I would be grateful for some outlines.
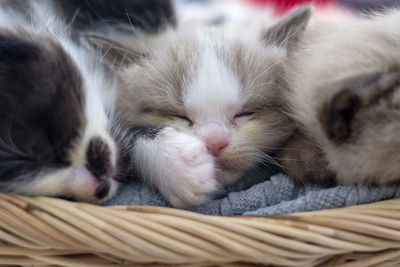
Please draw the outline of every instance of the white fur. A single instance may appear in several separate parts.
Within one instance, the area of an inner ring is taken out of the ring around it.
[[[48,172],[38,174],[38,178],[40,178],[27,183],[23,186],[14,189],[13,192],[21,194],[24,194],[36,196],[64,196],[73,197],[76,201],[93,202],[106,201],[112,197],[116,192],[118,188],[118,183],[113,179],[109,179],[110,187],[108,194],[104,198],[99,200],[95,197],[96,191],[102,181],[101,181],[96,178],[81,164],[74,164],[73,166],[60,170],[55,170]]]
[[[189,117],[196,122],[192,130],[195,135],[207,144],[220,143],[229,143],[232,130],[230,126],[235,113],[240,110],[241,98],[241,86],[237,78],[221,59],[218,58],[214,50],[206,45],[201,53],[201,56],[197,74],[192,82],[190,83],[183,99],[186,110]]]
[[[196,138],[186,134],[180,133],[169,127],[161,130],[155,139],[141,139],[136,143],[134,156],[135,164],[139,169],[141,176],[152,184],[156,186],[172,205],[176,207],[185,207],[190,205],[199,204],[207,201],[211,192],[215,192],[217,188],[213,160],[212,156],[208,154],[207,150],[204,144]]]
[[[204,45],[199,58],[200,61],[196,75],[189,85],[185,93],[183,100],[186,108],[191,118],[201,125],[209,122],[209,120],[218,120],[222,122],[227,120],[231,120],[237,111],[237,104],[241,103],[240,96],[241,86],[237,78],[221,59],[218,58],[215,51],[210,46]],[[205,40],[204,42],[213,42],[210,40]]]
[[[62,44],[64,48],[74,61],[83,79],[83,87],[85,98],[85,105],[84,109],[87,120],[82,139],[76,146],[76,150],[72,151],[71,156],[72,162],[76,164],[81,164],[85,165],[86,161],[84,160],[86,151],[90,140],[94,137],[99,137],[108,144],[111,150],[111,161],[113,166],[116,166],[117,156],[117,148],[113,139],[110,135],[111,126],[111,122],[113,114],[115,99],[115,83],[112,77],[106,75],[96,64],[100,64],[95,55],[72,44],[69,40],[65,40]]]

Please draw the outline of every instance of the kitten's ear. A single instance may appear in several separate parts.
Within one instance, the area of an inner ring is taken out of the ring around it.
[[[128,64],[137,62],[141,59],[147,55],[142,52],[133,51],[133,50],[127,47],[120,43],[102,36],[94,35],[86,35],[81,38],[82,43],[88,46],[88,47],[97,51],[102,55],[103,59],[107,65],[120,66],[124,66]]]
[[[391,93],[395,88],[399,86],[400,76],[397,72],[380,73],[375,72],[355,77],[339,82],[337,88],[336,92],[323,106],[319,116],[319,120],[328,138],[335,143],[345,143],[352,135],[356,126],[356,117],[358,113],[365,109],[373,108],[374,104],[385,98],[391,97]]]
[[[352,127],[354,118],[356,114],[360,109],[362,105],[361,99],[356,93],[349,89],[345,88],[334,95],[330,102],[325,105],[322,112],[319,117],[319,119],[329,139],[336,143],[341,143],[346,141],[350,136],[352,132]]]
[[[267,30],[267,31],[263,36],[263,40],[269,45],[275,45],[283,47],[289,47],[295,44],[303,33],[310,19],[312,12],[312,6],[305,6],[296,9],[290,13]]]

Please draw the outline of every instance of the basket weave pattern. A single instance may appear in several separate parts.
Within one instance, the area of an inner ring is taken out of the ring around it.
[[[77,203],[51,198],[32,198],[0,194],[0,265],[81,266],[115,266],[115,264],[138,264],[148,266],[170,265],[211,266],[241,266],[247,263],[280,265],[285,266],[314,266],[318,265],[339,266],[400,266],[400,199],[346,208],[295,214],[286,216],[260,217],[237,216],[231,217],[207,216],[180,210],[166,208],[137,206],[102,207],[83,203]]]

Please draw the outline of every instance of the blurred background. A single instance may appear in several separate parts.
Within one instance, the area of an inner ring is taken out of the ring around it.
[[[257,14],[261,14],[260,18],[275,18],[283,15],[297,5],[313,4],[320,13],[334,11],[334,16],[345,14],[363,14],[384,9],[390,7],[400,7],[400,0],[112,0],[51,0],[58,3],[67,21],[71,23],[77,30],[85,31],[90,30],[105,32],[110,27],[117,30],[128,32],[134,28],[150,32],[158,32],[165,23],[176,25],[177,21],[188,24],[196,20],[209,25],[218,25],[228,21],[245,22],[245,24]],[[0,4],[14,7],[20,9],[24,7],[23,3],[30,0],[0,0]]]
[[[245,2],[252,5],[262,8],[263,7],[269,7],[274,9],[276,14],[283,14],[291,9],[297,5],[304,4],[312,3],[317,6],[321,7],[328,6],[338,6],[350,9],[356,12],[364,13],[373,11],[374,10],[380,10],[387,7],[400,7],[400,0],[174,0],[178,8],[182,6],[188,6],[192,5],[194,7],[201,8],[201,6],[232,3]]]

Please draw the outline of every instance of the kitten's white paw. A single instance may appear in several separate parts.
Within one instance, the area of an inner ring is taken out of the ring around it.
[[[160,137],[164,146],[167,163],[168,173],[170,183],[167,190],[164,190],[165,195],[173,206],[178,207],[184,207],[192,205],[204,203],[208,200],[209,195],[217,190],[217,184],[214,167],[214,158],[209,154],[205,145],[201,140],[194,136],[178,132],[171,128],[167,127],[160,132]]]
[[[206,202],[211,194],[217,190],[218,186],[215,174],[214,158],[208,152],[205,145],[201,140],[194,136],[179,132],[170,127],[166,127],[160,131],[156,138],[152,140],[148,140],[136,147],[136,152],[140,152],[145,153],[147,148],[147,155],[151,149],[151,154],[149,159],[141,162],[141,170],[146,169],[144,175],[163,195],[174,207],[185,207]],[[142,154],[136,156],[139,157],[144,155]]]

